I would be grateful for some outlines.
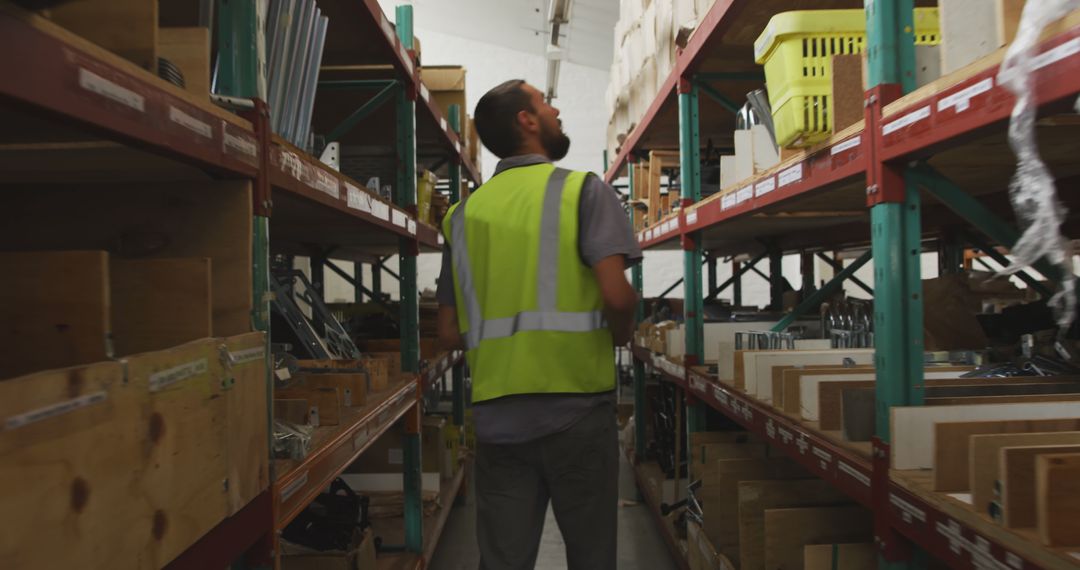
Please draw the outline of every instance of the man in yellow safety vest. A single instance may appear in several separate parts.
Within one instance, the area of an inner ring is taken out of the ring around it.
[[[530,569],[534,567],[549,501],[565,542],[570,570],[613,570],[616,565],[616,512],[618,497],[618,449],[614,410],[616,381],[614,347],[629,342],[637,296],[625,277],[625,269],[642,258],[624,209],[613,189],[594,175],[561,169],[551,163],[566,157],[571,140],[563,133],[558,110],[546,102],[541,92],[520,79],[497,86],[482,97],[475,110],[475,123],[482,143],[500,159],[494,177],[448,211],[442,226],[446,244],[438,287],[440,340],[445,348],[464,348],[471,373],[473,410],[476,433],[477,532],[483,570]]]

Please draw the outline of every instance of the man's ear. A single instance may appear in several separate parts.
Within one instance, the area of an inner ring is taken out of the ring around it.
[[[525,132],[537,132],[539,129],[539,123],[534,115],[525,110],[523,110],[518,112],[516,117],[518,126]]]

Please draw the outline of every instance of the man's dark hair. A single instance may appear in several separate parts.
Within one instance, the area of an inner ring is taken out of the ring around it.
[[[529,94],[523,88],[525,80],[515,79],[503,83],[490,90],[479,100],[474,113],[474,122],[481,142],[494,154],[501,159],[514,155],[519,149],[522,143],[522,139],[516,120],[517,114],[523,110],[534,111]]]

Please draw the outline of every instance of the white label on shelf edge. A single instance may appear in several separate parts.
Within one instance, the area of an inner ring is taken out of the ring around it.
[[[417,226],[415,221],[410,218],[407,222],[407,230],[410,235],[415,235],[417,230]]]
[[[179,365],[168,369],[151,374],[148,380],[149,392],[158,392],[168,387],[183,381],[208,372],[208,362],[206,357],[198,360]]]
[[[404,61],[405,65],[411,75],[413,71],[413,65],[412,60],[408,53],[408,51],[403,44],[399,44],[399,54]]]
[[[81,88],[141,112],[145,112],[145,97],[131,90],[121,86],[84,68],[79,68],[79,75],[78,80]]]
[[[1043,53],[1033,58],[1032,63],[1034,69],[1041,69],[1066,58],[1080,53],[1080,36]]]
[[[102,391],[92,393],[62,401],[20,414],[11,416],[5,419],[3,430],[12,430],[30,424],[55,417],[105,401],[107,397],[107,392]]]
[[[437,232],[437,243],[440,245],[444,244],[444,240],[443,236],[441,232]]]
[[[894,494],[890,493],[889,499],[891,503],[905,513],[921,522],[926,522],[926,513],[913,505]]]
[[[754,185],[749,185],[739,190],[736,196],[736,203],[741,204],[753,198],[754,192]]]
[[[393,43],[396,38],[393,26],[383,14],[380,14],[380,25],[388,39]]]
[[[370,213],[370,208],[368,204],[369,198],[366,193],[363,192],[351,184],[346,181],[346,204],[348,208],[354,209]]]
[[[646,236],[646,240],[652,240],[654,236],[654,231],[655,230],[651,229],[647,231]]]
[[[754,187],[755,196],[762,196],[775,190],[776,186],[775,178],[771,177],[758,183]]]
[[[394,225],[401,227],[406,227],[407,215],[403,212],[395,209],[391,211],[391,220]]]
[[[778,187],[782,187],[802,180],[803,176],[803,168],[804,164],[801,162],[793,166],[780,172],[778,176]]]
[[[444,117],[440,117],[439,122],[440,120],[440,127],[442,131],[447,132],[448,130],[448,125],[447,121]]]
[[[688,225],[696,224],[698,220],[698,214],[696,210],[693,210],[686,215],[686,221]]]
[[[901,118],[884,125],[883,130],[883,135],[888,135],[896,131],[914,124],[930,117],[931,109],[929,105],[920,108],[906,115]]]
[[[287,173],[293,178],[299,180],[301,177],[303,169],[303,164],[300,158],[295,154],[287,150],[283,150],[281,157],[281,168],[283,172]]]
[[[315,188],[320,191],[329,195],[335,198],[340,198],[340,189],[337,178],[320,169],[315,169]]]
[[[729,193],[722,196],[721,201],[721,209],[726,210],[737,205],[736,201],[737,197],[735,193]]]
[[[231,134],[223,130],[223,146],[232,148],[242,153],[252,157],[257,156],[257,146],[254,140],[247,137],[243,137]]]
[[[837,466],[838,470],[843,472],[855,479],[867,487],[871,487],[871,482],[870,478],[842,461],[838,461]]]
[[[833,146],[830,152],[830,154],[834,156],[842,152],[856,148],[861,145],[861,136],[856,136],[852,138]]]
[[[832,463],[832,455],[828,452],[815,446],[813,449],[813,454],[823,461],[825,463]]]
[[[940,100],[937,105],[937,110],[940,112],[955,106],[957,113],[966,111],[970,106],[970,100],[976,96],[989,91],[993,88],[994,80],[990,77]]]
[[[372,215],[386,221],[390,221],[391,210],[388,204],[372,198],[371,203],[371,211]]]
[[[170,105],[169,108],[169,120],[205,138],[213,138],[213,133],[211,125],[192,116],[175,107]]]
[[[425,84],[421,83],[419,91],[421,96],[424,101],[428,101],[430,97],[429,90]]]

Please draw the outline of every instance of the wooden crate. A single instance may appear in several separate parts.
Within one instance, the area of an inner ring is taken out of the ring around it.
[[[115,356],[124,356],[168,348],[199,339],[213,336],[212,322],[211,263],[210,258],[130,259],[111,258],[109,262],[109,272],[112,309],[112,335]]]
[[[388,385],[392,363],[396,361],[388,356],[371,356],[359,359],[319,360],[299,360],[298,365],[303,369],[330,369],[363,371],[367,376],[368,382],[367,387],[369,392],[385,390]],[[400,372],[400,353],[391,353],[396,355],[397,368]]]
[[[252,202],[250,181],[129,184],[125,183],[60,185],[45,184],[15,185],[6,188],[5,224],[0,224],[0,241],[8,251],[99,250],[112,252],[115,258],[140,259],[210,258],[212,334],[221,338],[251,332],[252,290]],[[181,318],[182,306],[166,302],[160,310],[170,318]],[[50,369],[66,364],[51,364]]]
[[[143,421],[145,390],[124,381],[124,366],[118,362],[107,362],[42,372],[0,382],[0,415],[5,427],[0,433],[0,483],[8,492],[0,493],[0,559],[7,568],[144,568],[151,565],[151,522],[155,513],[141,484]]]
[[[157,66],[158,16],[158,2],[154,0],[82,0],[63,4],[47,12],[52,20],[76,34],[144,68],[156,72]]]
[[[228,474],[229,515],[234,514],[269,486],[269,474],[268,427],[266,415],[268,406],[268,381],[266,350],[266,334],[261,331],[225,338],[223,347],[229,353],[225,390],[227,413],[227,430],[226,455]]]
[[[136,420],[140,427],[141,471],[137,491],[149,504],[147,521],[137,528],[152,537],[151,559],[158,567],[169,562],[229,514],[227,450],[227,404],[223,384],[226,374],[220,350],[221,342],[216,339],[204,339],[167,350],[141,354],[125,359],[129,384],[148,398]]]
[[[368,352],[368,356],[375,359],[385,360],[387,363],[387,375],[388,383],[396,383],[401,379],[402,373],[401,355],[400,352]]]
[[[55,252],[3,253],[0,258],[7,275],[0,282],[0,320],[5,324],[0,331],[0,378],[8,378],[42,370],[86,364],[105,360],[112,356],[108,343],[112,327],[109,306],[109,270],[107,254],[103,251],[67,251]]]
[[[341,372],[327,369],[320,372],[302,372],[295,375],[296,380],[310,388],[332,388],[337,389],[341,397],[341,406],[346,407],[359,407],[365,405],[367,400],[368,384],[368,375],[364,372]]]

